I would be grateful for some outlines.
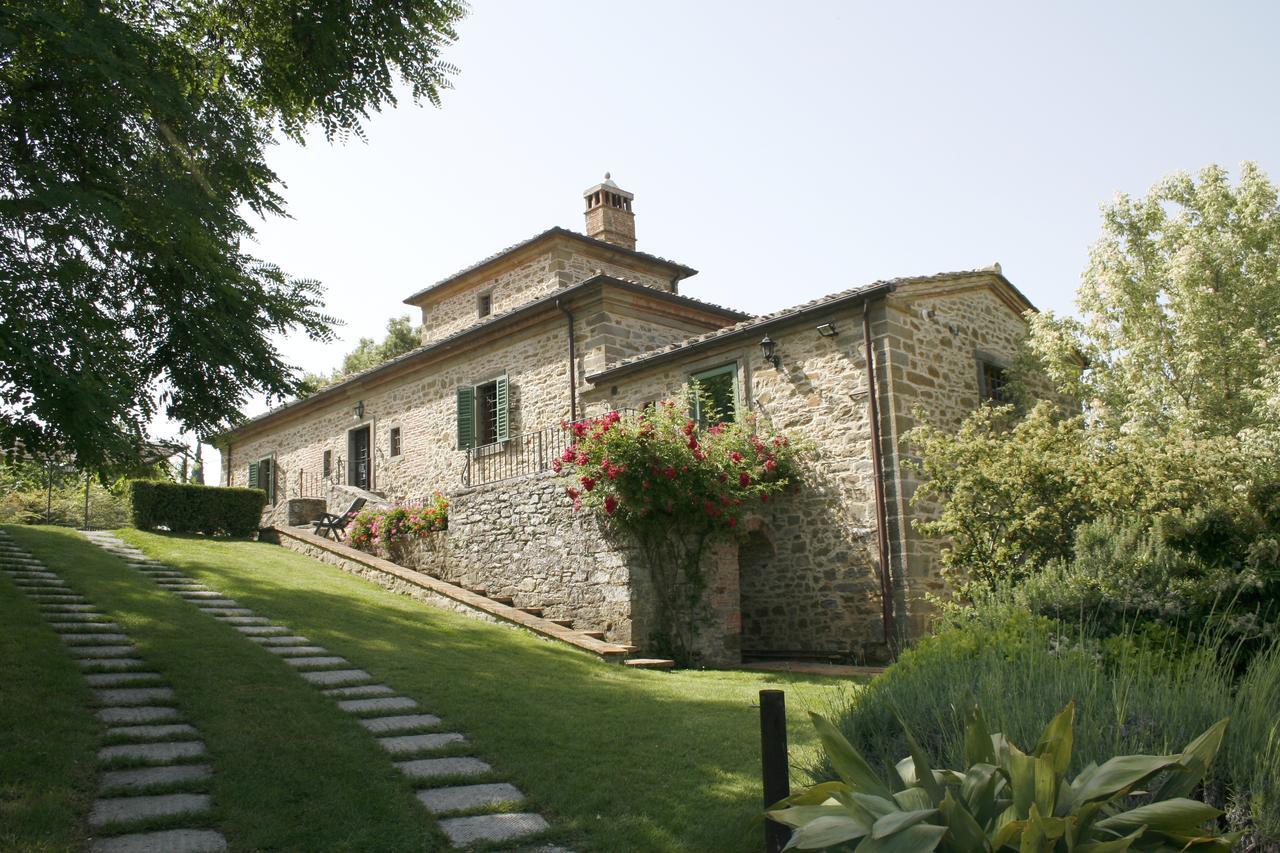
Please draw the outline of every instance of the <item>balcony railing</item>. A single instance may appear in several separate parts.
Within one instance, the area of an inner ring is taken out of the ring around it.
[[[464,486],[478,486],[549,470],[553,460],[559,457],[568,446],[575,443],[571,425],[557,425],[539,430],[512,435],[507,441],[485,445],[468,450],[462,478]],[[633,414],[634,410],[624,409],[619,414]]]

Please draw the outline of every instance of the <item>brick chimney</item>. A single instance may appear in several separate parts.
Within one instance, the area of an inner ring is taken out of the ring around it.
[[[635,230],[635,216],[632,210],[634,195],[619,188],[611,179],[610,174],[606,173],[602,182],[585,191],[584,195],[585,203],[586,233],[590,237],[632,250],[636,247]]]

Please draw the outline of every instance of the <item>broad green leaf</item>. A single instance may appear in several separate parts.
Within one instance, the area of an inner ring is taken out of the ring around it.
[[[1059,777],[1055,770],[1052,757],[1047,755],[1034,758],[1034,772],[1035,784],[1034,801],[1039,813],[1043,816],[1053,816],[1057,801],[1057,789]]]
[[[896,763],[895,770],[904,787],[910,788],[916,784],[917,778],[915,768],[914,760],[911,756],[907,756]]]
[[[1018,816],[1023,817],[1028,815],[1035,799],[1036,781],[1036,759],[1026,755],[1009,743],[1004,765],[1009,777],[1013,805]]]
[[[887,799],[892,798],[892,793],[883,783],[861,755],[849,743],[834,725],[817,713],[809,713],[818,734],[826,755],[838,775],[856,791],[870,794]]]
[[[864,838],[855,849],[855,853],[926,853],[935,849],[947,832],[947,827],[924,824],[918,824],[909,827],[896,834],[880,839],[869,837]]]
[[[898,811],[879,818],[872,827],[871,837],[879,839],[891,835],[937,814],[939,810],[931,808],[922,810],[908,811]]]
[[[1015,805],[1011,805],[998,816],[990,834],[992,847],[997,850],[1006,845],[1016,841],[1025,827],[1027,821],[1018,819]]]
[[[997,788],[1004,778],[997,767],[989,764],[979,763],[970,767],[960,785],[960,798],[968,812],[972,814],[975,820],[985,823],[995,815],[995,802]]]
[[[1096,828],[1116,833],[1128,832],[1142,826],[1164,832],[1181,832],[1195,834],[1205,822],[1218,817],[1224,812],[1204,803],[1184,797],[1151,803],[1097,821]]]
[[[1080,845],[1075,848],[1075,853],[1121,853],[1128,850],[1135,841],[1142,836],[1144,829],[1140,829],[1125,837],[1107,841],[1090,843]]]
[[[951,836],[954,840],[953,848],[971,853],[979,853],[990,850],[990,845],[981,825],[962,803],[953,798],[951,791],[947,791],[939,808],[945,819]]]
[[[1074,699],[1048,724],[1032,754],[1037,757],[1050,756],[1055,773],[1059,776],[1064,776],[1070,764],[1073,746],[1073,732],[1075,713]]]
[[[891,797],[887,799],[876,796],[857,792],[850,794],[857,803],[863,807],[878,819],[892,813],[900,811],[896,801]]]
[[[915,770],[916,784],[924,788],[935,803],[941,801],[944,793],[942,784],[935,778],[933,770],[927,756],[904,721],[899,717],[898,722],[907,740]]]
[[[827,816],[837,816],[854,818],[839,804],[830,804],[826,805],[804,805],[766,812],[766,816],[778,823],[793,827],[802,826],[819,818]]]
[[[869,830],[865,825],[846,815],[832,815],[820,817],[792,830],[792,837],[784,849],[820,849],[865,836]]]
[[[934,808],[934,802],[923,788],[913,787],[895,793],[894,798],[899,807],[906,811]]]
[[[1220,720],[1195,739],[1185,748],[1180,757],[1181,769],[1175,769],[1164,779],[1154,794],[1154,800],[1164,800],[1191,795],[1216,756],[1230,718]]]
[[[791,795],[784,799],[770,806],[765,810],[780,809],[789,806],[814,805],[826,802],[834,793],[849,791],[849,786],[843,782],[834,781],[816,784],[804,790]]]
[[[965,732],[965,751],[966,761],[969,766],[980,764],[996,765],[997,758],[992,738],[980,708],[975,704],[969,714]]]
[[[1132,787],[1164,769],[1178,765],[1178,757],[1172,756],[1128,755],[1111,758],[1096,769],[1085,784],[1075,791],[1073,801],[1077,805],[1096,799],[1108,799]]]

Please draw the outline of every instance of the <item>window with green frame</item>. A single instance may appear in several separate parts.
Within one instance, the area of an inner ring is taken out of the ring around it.
[[[697,392],[694,402],[691,416],[701,427],[705,428],[720,422],[737,420],[739,395],[738,384],[738,366],[735,362],[690,375],[691,383],[696,383]]]
[[[474,386],[458,388],[456,393],[457,403],[457,449],[464,450],[507,441],[510,437],[509,394],[509,383],[506,374]]]

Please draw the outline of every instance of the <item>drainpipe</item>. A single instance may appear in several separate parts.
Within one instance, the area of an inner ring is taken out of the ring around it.
[[[576,366],[574,316],[570,310],[563,304],[561,299],[557,299],[555,303],[557,308],[563,313],[567,320],[568,346],[568,367],[570,402],[570,422],[577,421],[577,411]]]
[[[895,654],[895,638],[892,586],[887,525],[883,462],[881,455],[880,419],[875,376],[876,372],[869,314],[870,299],[863,303],[863,328],[871,441],[871,450],[874,478],[874,493],[876,508],[876,522],[880,568],[880,583],[882,598],[882,617],[884,641],[891,655]]]

